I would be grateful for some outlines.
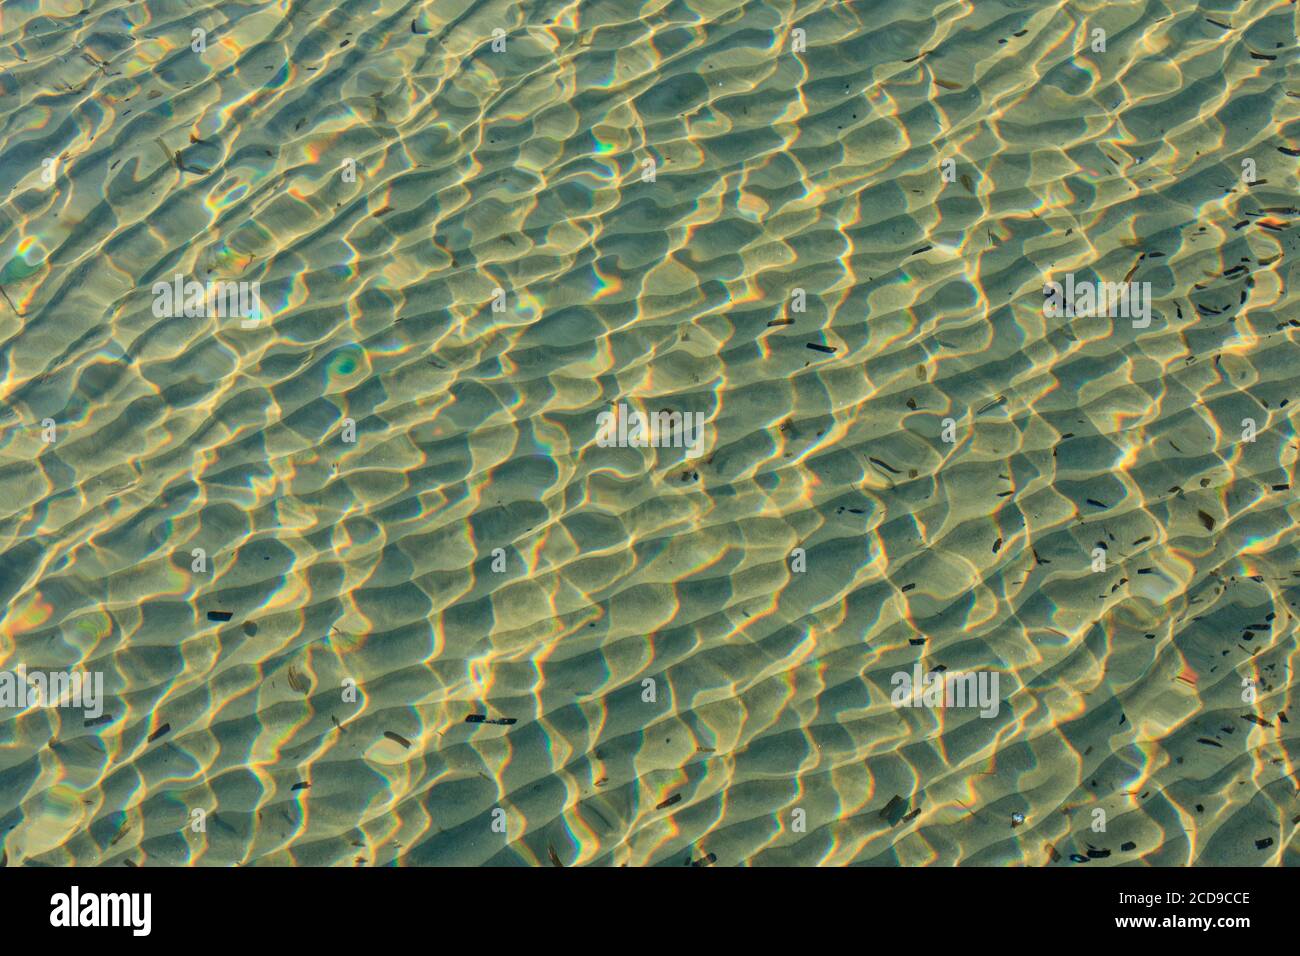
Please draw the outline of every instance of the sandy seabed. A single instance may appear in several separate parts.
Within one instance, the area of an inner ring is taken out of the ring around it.
[[[0,835],[8,864],[884,865],[1295,864],[1300,713],[1293,706],[1300,586],[1296,515],[1300,63],[1294,3],[1115,3],[401,2],[208,3],[4,0],[0,34],[0,669],[102,674],[102,710],[0,698]],[[1150,317],[1046,314],[1044,285],[1131,282],[1149,292]],[[598,442],[602,414],[619,408],[704,421],[700,456],[682,442]],[[173,278],[257,287],[258,319],[158,303]],[[947,706],[962,674],[997,689],[988,707]]]

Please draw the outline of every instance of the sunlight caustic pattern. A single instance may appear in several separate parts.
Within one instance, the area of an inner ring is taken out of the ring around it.
[[[0,694],[0,837],[9,864],[609,865],[1295,863],[1300,810],[1294,694],[1300,585],[1295,523],[1300,87],[1296,5],[1276,0],[1000,3],[403,1],[199,4],[6,0],[0,11],[0,671],[102,673],[103,714]],[[1131,282],[1149,292],[1150,320],[1045,309],[1045,286]],[[701,416],[703,449],[627,438],[632,415]],[[927,700],[964,673],[997,679],[991,714]],[[257,315],[212,308],[234,287],[256,290]],[[618,443],[597,440],[605,412],[624,425]]]

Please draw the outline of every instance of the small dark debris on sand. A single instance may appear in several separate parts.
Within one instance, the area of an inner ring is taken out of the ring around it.
[[[1266,838],[1255,841],[1256,849],[1263,850],[1273,845],[1274,842],[1272,838]]]
[[[308,782],[303,781],[294,784],[291,789],[291,792],[310,788],[311,784]]]
[[[115,718],[110,714],[103,714],[98,717],[92,718],[84,721],[84,727],[88,728],[98,726],[110,722]]]
[[[389,731],[385,731],[383,736],[399,744],[406,749],[410,749],[412,745],[410,741],[395,732]]]
[[[819,352],[827,354],[834,354],[836,348],[823,345],[816,343],[806,343],[807,348]]]
[[[1241,714],[1242,719],[1253,722],[1260,726],[1270,728],[1274,725],[1268,721],[1254,714]]]
[[[908,805],[908,801],[903,799],[901,796],[895,795],[888,802],[879,815],[883,819],[892,827],[901,821],[907,810]]]
[[[517,718],[495,718],[489,719],[486,715],[474,714],[466,716],[465,723],[477,723],[497,725],[512,725],[517,722]]]
[[[231,620],[233,616],[233,612],[221,611],[209,611],[207,615],[208,621],[219,622],[227,622]]]
[[[674,794],[656,806],[657,810],[666,808],[672,806],[681,801],[682,798],[680,794]]]
[[[130,823],[129,819],[124,819],[117,832],[110,842],[110,847],[114,846],[124,838],[130,832]]]
[[[562,868],[564,865],[560,859],[553,845],[548,843],[548,856],[553,866]]]
[[[298,693],[305,694],[309,694],[312,685],[310,679],[300,673],[292,665],[286,670],[287,681],[291,689]]]
[[[691,860],[688,858],[689,865],[693,867],[701,867],[708,866],[716,862],[717,858],[715,853],[710,852],[701,859],[697,860]]]
[[[168,733],[171,729],[169,723],[165,723],[156,730],[148,737],[147,742],[151,743]]]

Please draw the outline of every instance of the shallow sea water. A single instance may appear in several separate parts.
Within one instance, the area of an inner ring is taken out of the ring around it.
[[[0,706],[0,834],[7,863],[139,865],[1056,865],[1296,863],[1300,710],[1293,706],[1300,586],[1296,533],[1300,84],[1294,2],[578,2],[3,2],[0,35],[0,670],[101,674],[104,715],[38,704]],[[1151,283],[1150,325],[1110,316],[1047,317],[1043,287],[1069,273],[1078,281]],[[703,447],[604,447],[599,416],[618,406],[703,414]],[[997,676],[996,710],[893,706],[894,676],[943,670]],[[159,314],[156,287],[183,280],[258,283],[262,316]]]

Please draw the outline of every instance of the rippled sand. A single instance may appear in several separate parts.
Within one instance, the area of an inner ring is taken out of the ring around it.
[[[1294,3],[1049,3],[399,2],[206,3],[6,0],[0,10],[0,598],[0,668],[102,673],[105,717],[41,706],[0,708],[0,832],[8,864],[1076,864],[1296,863],[1300,713],[1292,704],[1300,592],[1295,496],[1300,75]],[[1044,317],[1044,283],[1063,276],[1152,284],[1152,320]],[[891,680],[917,666],[998,675],[998,713],[892,706]],[[704,449],[601,447],[597,416],[615,406],[704,413]],[[251,329],[234,317],[158,317],[153,286],[185,279],[258,282],[266,315]]]

